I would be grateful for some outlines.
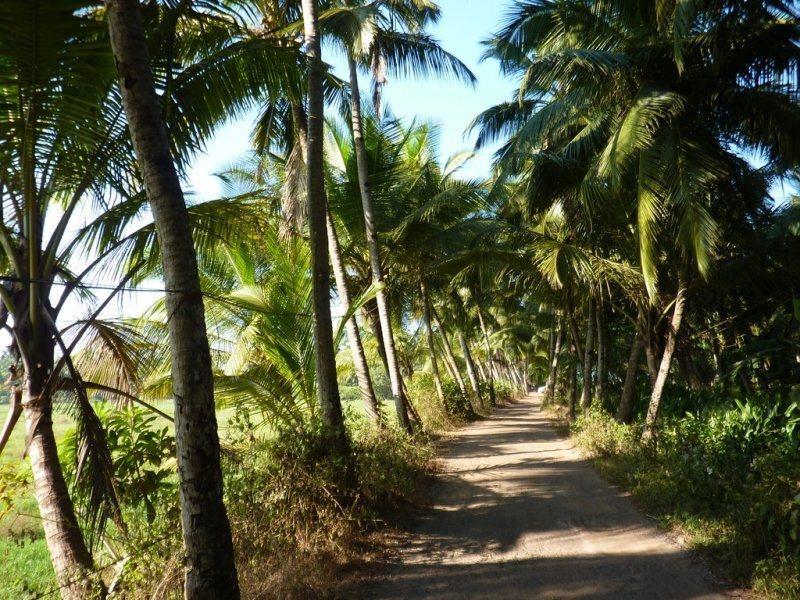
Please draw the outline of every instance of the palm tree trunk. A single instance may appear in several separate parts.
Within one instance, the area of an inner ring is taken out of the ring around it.
[[[563,327],[559,326],[558,330],[553,343],[550,365],[546,387],[544,402],[553,402],[555,395],[555,388],[559,362],[561,349],[564,335]]]
[[[496,396],[494,384],[495,375],[493,369],[492,351],[489,333],[483,318],[481,309],[478,307],[477,312],[479,323],[482,333],[487,354],[487,360],[486,377],[488,382],[490,395],[490,401],[492,406],[496,406]]]
[[[322,422],[331,437],[334,452],[340,456],[348,456],[349,446],[344,424],[337,378],[330,303],[330,281],[327,227],[326,223],[327,205],[324,178],[323,138],[324,134],[324,108],[323,81],[325,74],[321,54],[321,41],[318,26],[318,9],[316,0],[303,0],[302,4],[306,52],[309,61],[308,82],[307,184],[310,239],[312,262],[314,319],[315,324],[317,396],[321,411]]]
[[[452,348],[449,337],[435,308],[432,308],[432,315],[435,323],[440,332],[442,339],[443,347],[446,359],[452,364],[453,377],[457,384],[462,395],[466,398],[468,397],[466,385],[458,366],[458,363]]]
[[[465,336],[463,332],[459,330],[458,335],[460,344],[466,365],[467,373],[470,384],[477,399],[481,406],[483,405],[483,399],[480,390],[480,384],[476,370],[476,366],[471,353]]]
[[[597,365],[596,396],[601,403],[605,398],[606,377],[607,340],[606,338],[605,323],[602,306],[598,302],[595,307],[596,313],[597,339]]]
[[[354,141],[359,184],[365,223],[365,227],[373,284],[382,286],[376,297],[391,387],[398,417],[401,427],[408,432],[412,431],[407,409],[407,402],[404,395],[402,378],[396,354],[387,293],[386,293],[378,243],[369,177],[367,152],[362,127],[361,99],[358,78],[357,66],[352,56],[348,56],[351,91],[351,119]]]
[[[356,318],[355,314],[346,322],[346,330],[354,365],[356,377],[361,395],[368,416],[374,423],[380,423],[380,411]],[[340,302],[345,313],[349,312],[352,303],[341,253],[341,249],[334,223],[328,210],[326,214],[326,223],[329,242],[329,250],[337,287]]]
[[[239,591],[230,528],[224,504],[219,442],[214,400],[211,358],[205,323],[203,302],[189,217],[173,160],[160,102],[156,94],[147,46],[137,0],[106,0],[111,43],[118,69],[123,103],[134,148],[143,177],[161,248],[165,285],[169,291],[166,298],[172,362],[172,379],[175,402],[176,445],[186,563],[185,595],[186,599],[239,598]]]
[[[437,394],[442,404],[445,405],[445,399],[442,381],[441,380],[435,348],[435,344],[431,322],[431,313],[430,300],[426,283],[423,278],[420,282],[420,291],[422,296],[423,306],[423,317],[425,328],[431,363],[431,367]]]
[[[95,564],[87,547],[77,520],[58,456],[56,440],[53,431],[51,398],[42,397],[45,380],[53,362],[33,351],[31,358],[33,373],[26,374],[22,399],[27,435],[30,442],[28,450],[34,487],[34,495],[38,504],[43,530],[62,597],[66,600],[100,597],[105,597],[105,589],[99,576],[93,573]],[[34,368],[34,364],[45,368]]]
[[[571,371],[570,399],[568,416],[570,420],[575,420],[578,398],[578,376],[579,364],[577,360],[573,365]]]
[[[619,406],[616,415],[617,422],[628,424],[632,423],[636,388],[636,384],[639,362],[642,346],[642,336],[637,330],[634,334],[627,366],[623,391]]]
[[[584,348],[585,354],[583,364],[583,383],[581,404],[584,410],[588,408],[591,404],[592,399],[591,395],[592,383],[592,370],[593,362],[592,357],[594,345],[594,327],[595,323],[594,304],[594,299],[590,297],[588,304],[588,312],[586,342]]]
[[[380,319],[378,315],[378,309],[376,300],[372,299],[367,302],[362,310],[365,320],[369,323],[372,334],[375,339],[378,353],[383,364],[385,372],[388,378],[390,371],[384,345],[382,329],[380,323]]]
[[[380,423],[380,412],[363,345],[355,313],[345,324],[358,385],[367,415],[374,423]],[[329,208],[326,205],[326,227],[330,259],[334,274],[340,302],[345,313],[349,313],[352,303],[338,236]],[[292,103],[292,112],[299,143],[303,156],[308,156],[308,120],[303,108],[298,104]]]
[[[648,408],[644,432],[642,437],[644,441],[650,441],[654,436],[660,411],[663,392],[669,373],[685,309],[687,288],[684,278],[680,275],[671,324],[657,377],[654,384]]]

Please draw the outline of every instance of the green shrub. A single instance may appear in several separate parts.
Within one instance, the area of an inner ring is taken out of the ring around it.
[[[378,431],[360,416],[349,428],[352,433],[352,462],[329,455],[326,438],[318,427],[283,431],[268,439],[257,438],[244,429],[236,436],[235,451],[226,455],[224,462],[226,504],[232,529],[243,596],[265,598],[318,597],[328,592],[340,571],[340,564],[357,555],[360,536],[374,525],[392,517],[398,507],[415,499],[421,476],[429,470],[432,449],[420,440],[410,438],[390,428]],[[182,580],[182,571],[178,521],[160,515],[153,523],[139,522],[132,532],[134,558],[128,565],[122,587],[131,598],[152,596],[156,588],[179,597]]]
[[[458,427],[475,418],[475,414],[469,400],[463,396],[455,383],[448,379],[443,380],[443,390],[445,394],[445,404],[440,401],[437,394],[433,377],[429,372],[417,372],[408,382],[408,387],[412,402],[419,413],[426,431],[430,433],[449,430]]]
[[[615,482],[631,489],[648,511],[659,514],[666,523],[678,526],[685,531],[695,547],[724,564],[730,576],[766,589],[792,590],[790,596],[800,596],[797,573],[787,576],[800,562],[800,462],[797,458],[797,405],[770,404],[763,398],[722,408],[720,402],[712,403],[706,411],[664,418],[656,446],[642,445],[639,440],[641,427],[620,425],[608,414],[596,408],[579,417],[574,426],[579,445],[593,457],[600,468]]]

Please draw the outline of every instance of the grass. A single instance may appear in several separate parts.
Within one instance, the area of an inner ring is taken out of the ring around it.
[[[321,591],[339,574],[338,549],[348,547],[348,556],[359,553],[354,536],[365,521],[383,518],[376,507],[389,508],[413,495],[415,488],[414,475],[424,471],[429,454],[428,446],[418,440],[415,444],[406,443],[400,438],[374,437],[368,425],[364,431],[356,432],[360,478],[364,487],[353,491],[358,506],[330,512],[331,473],[325,474],[325,464],[293,460],[280,464],[255,460],[251,471],[235,469],[244,479],[238,492],[233,484],[236,473],[228,474],[231,519],[236,529],[237,545],[257,544],[257,557],[242,564],[241,578],[244,586],[262,593],[264,565],[259,559],[272,563],[270,586],[285,591],[289,596]],[[28,485],[12,499],[14,508],[3,516],[2,483],[0,478],[0,563],[5,569],[0,583],[0,600],[37,597],[55,588],[56,584],[38,515],[38,508],[29,488],[30,477],[27,472]],[[434,428],[448,428],[462,421],[442,415],[431,416],[432,405],[439,410],[433,387],[426,381],[415,392],[415,402]],[[24,475],[28,470],[27,461],[21,462],[25,441],[24,423],[19,423],[0,459],[0,468],[13,469]],[[343,407],[350,423],[365,423],[363,404],[356,386],[341,386]],[[294,506],[281,506],[276,516],[274,497],[258,495],[275,487],[291,490]],[[160,565],[159,576],[173,567],[180,572],[179,560],[167,561],[175,547],[166,545],[159,556],[150,556],[154,564]],[[56,438],[61,439],[74,426],[72,418],[56,410],[53,421]],[[235,411],[225,410],[218,413],[221,439],[236,435],[235,428],[229,424]],[[140,532],[144,546],[157,535],[155,524],[144,523]],[[394,404],[384,397],[380,407],[390,422],[394,422]],[[175,514],[163,524],[171,543],[175,544]],[[173,414],[172,402],[158,402],[156,407],[168,414]],[[274,432],[263,430],[261,438],[269,445]],[[4,421],[9,405],[0,405],[0,421]],[[129,583],[131,587],[152,583],[146,580]],[[263,485],[253,488],[253,479],[259,476]],[[296,479],[308,478],[306,484],[298,486]],[[159,418],[153,425],[163,427],[165,422]],[[277,546],[288,554],[273,554]],[[261,518],[256,522],[253,515],[262,511]],[[259,543],[272,548],[268,553]],[[260,500],[251,505],[250,497]],[[266,518],[272,523],[265,529]]]

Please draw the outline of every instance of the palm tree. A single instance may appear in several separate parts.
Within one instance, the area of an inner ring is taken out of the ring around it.
[[[420,32],[426,24],[439,18],[439,10],[435,3],[427,1],[397,0],[390,2],[366,2],[370,17],[364,19],[358,18],[362,28],[350,27],[358,33],[357,39],[348,39],[353,31],[335,32],[344,45],[347,56],[350,82],[350,111],[363,213],[373,284],[381,289],[377,297],[377,307],[392,392],[401,426],[410,431],[404,387],[396,350],[387,294],[383,289],[384,279],[370,180],[367,148],[364,139],[362,103],[358,73],[359,64],[366,65],[376,77],[376,100],[386,71],[390,69],[420,73],[435,73],[463,78],[471,81],[475,78],[464,65],[443,50],[435,41]],[[361,2],[345,4],[356,10],[362,8]],[[362,47],[362,40],[370,40],[366,47]]]
[[[347,455],[349,445],[344,425],[337,379],[330,307],[330,285],[327,223],[326,225],[327,199],[325,191],[323,146],[324,124],[324,105],[323,82],[325,73],[321,55],[321,39],[317,4],[316,0],[302,0],[306,51],[308,59],[308,77],[307,184],[309,225],[311,242],[314,299],[315,333],[317,348],[317,393],[321,408],[322,421],[330,433],[334,451],[342,457]]]
[[[753,148],[763,153],[779,170],[795,159],[796,148],[778,123],[797,123],[797,110],[782,82],[797,60],[793,28],[782,21],[794,17],[787,7],[741,2],[702,2],[665,11],[656,2],[637,5],[612,0],[596,3],[574,0],[565,2],[527,4],[513,9],[506,27],[491,41],[490,53],[507,73],[525,75],[516,101],[488,110],[479,121],[485,126],[481,142],[511,134],[502,154],[507,174],[524,175],[530,212],[538,213],[558,196],[569,198],[571,211],[580,208],[587,214],[600,205],[621,207],[638,242],[638,259],[650,303],[671,306],[671,323],[652,393],[646,437],[652,435],[680,329],[692,271],[707,279],[720,243],[719,228],[726,215],[718,214],[714,200],[728,198],[721,189],[754,190],[744,182],[753,172],[731,148]],[[671,279],[673,292],[667,298],[658,293]],[[666,51],[650,52],[656,45]]]
[[[108,0],[106,4],[111,45],[119,73],[120,89],[129,129],[153,215],[161,250],[164,281],[168,291],[166,299],[172,361],[172,380],[175,402],[175,425],[184,540],[188,566],[185,582],[186,598],[226,597],[239,598],[239,591],[230,528],[224,504],[210,349],[206,332],[203,301],[189,217],[172,155],[161,102],[156,93],[145,33],[137,0]]]

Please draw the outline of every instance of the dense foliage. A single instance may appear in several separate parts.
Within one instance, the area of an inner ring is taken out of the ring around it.
[[[468,179],[461,169],[472,155],[441,156],[435,125],[394,119],[381,93],[391,77],[434,76],[469,85],[475,76],[429,33],[442,13],[433,0],[51,0],[5,0],[0,7],[0,325],[10,343],[0,445],[0,555],[9,566],[8,594],[60,592],[67,599],[117,594],[126,598],[186,593],[189,598],[319,595],[356,552],[365,532],[415,498],[417,478],[429,468],[429,435],[465,423],[537,385],[574,421],[578,438],[608,472],[723,563],[734,577],[777,595],[798,595],[800,308],[800,202],[777,194],[800,180],[800,17],[791,2],[742,0],[522,0],[509,3],[507,16],[484,47],[517,88],[513,98],[475,117],[479,149],[497,143],[494,167],[484,180]],[[250,148],[218,174],[225,196],[213,199],[184,198],[180,183],[221,124],[233,119],[253,120]],[[104,318],[113,302],[154,290],[165,297],[117,319]],[[345,61],[347,77],[325,62]]]

